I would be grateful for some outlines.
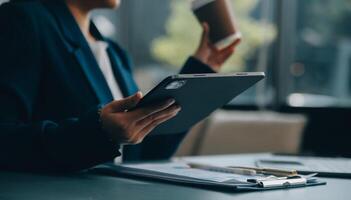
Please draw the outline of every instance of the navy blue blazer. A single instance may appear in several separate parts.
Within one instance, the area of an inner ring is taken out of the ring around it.
[[[120,155],[117,144],[113,144],[99,126],[98,105],[109,103],[113,98],[107,84],[89,47],[74,18],[64,3],[58,0],[44,1],[35,1],[15,3],[6,3],[0,6],[0,148],[0,168],[14,170],[33,170],[37,171],[52,170],[76,170],[85,169],[98,164],[110,161],[115,157]],[[186,133],[158,136],[148,136],[142,144],[124,147],[124,160],[131,160],[167,159],[173,154]],[[138,88],[132,76],[131,64],[127,54],[120,46],[103,37],[92,23],[91,32],[97,39],[107,41],[109,45],[108,52],[115,76],[124,96],[128,96],[137,92]],[[180,73],[208,73],[213,72],[209,67],[193,58],[189,58]]]

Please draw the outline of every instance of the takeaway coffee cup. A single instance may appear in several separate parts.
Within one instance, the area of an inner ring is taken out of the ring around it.
[[[241,38],[241,34],[235,22],[234,15],[231,4],[230,0],[193,0],[191,4],[192,9],[199,22],[202,23],[206,22],[210,26],[210,31],[209,36],[211,41],[218,49],[222,49],[228,46],[235,41]]]

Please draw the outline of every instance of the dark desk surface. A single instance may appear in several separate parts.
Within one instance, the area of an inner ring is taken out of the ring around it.
[[[152,182],[108,176],[89,174],[62,175],[60,176],[52,175],[5,172],[0,172],[0,200],[17,200],[21,199],[32,200],[63,200],[109,200],[115,199],[132,200],[136,199],[165,200],[184,200],[188,199],[195,200],[224,200],[228,199],[245,200],[259,199],[266,200],[289,200],[293,199],[324,200],[328,200],[351,199],[351,179],[322,179],[327,181],[327,185],[293,189],[243,193],[226,193],[163,183],[157,182]],[[251,159],[257,155],[250,155],[236,156],[235,160],[242,161],[246,159]],[[222,162],[220,156],[214,157],[199,157],[195,159],[217,159],[217,162]],[[229,159],[224,156],[224,160]]]

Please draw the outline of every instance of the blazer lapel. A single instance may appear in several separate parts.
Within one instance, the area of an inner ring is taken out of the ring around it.
[[[112,95],[108,86],[106,82],[106,81],[101,73],[102,73],[95,62],[97,62],[96,61],[88,57],[92,57],[90,56],[86,56],[86,52],[85,52],[80,48],[79,48],[74,51],[74,54],[78,62],[81,66],[84,73],[85,73],[86,77],[97,97],[98,98],[100,103],[105,104],[113,100]]]
[[[94,37],[98,39],[106,42],[110,44],[109,45],[107,51],[108,55],[110,59],[112,70],[113,68],[114,75],[124,96],[129,96],[137,92],[138,88],[130,71],[128,70],[130,66],[128,66],[129,64],[127,61],[127,56],[123,54],[121,49],[112,47],[116,45],[114,45],[108,42],[108,41],[98,30],[95,24],[92,22],[90,26],[90,31]]]
[[[113,69],[115,78],[117,79],[119,85],[122,92],[125,96],[129,96],[132,95],[138,91],[138,89],[135,83],[131,73],[127,71],[125,67],[123,67],[123,63],[122,63],[119,55],[117,55],[116,51],[110,47],[109,46],[107,50],[111,63],[111,65]]]
[[[72,52],[77,61],[80,65],[95,95],[100,103],[105,104],[111,101],[113,98],[105,79],[87,42],[79,27],[74,18],[67,7],[64,2],[53,0],[51,2],[46,3],[47,8],[54,14],[62,31],[63,35],[70,44],[72,46],[67,48]]]

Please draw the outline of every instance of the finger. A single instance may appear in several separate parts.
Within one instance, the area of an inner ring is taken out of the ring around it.
[[[241,39],[238,39],[236,40],[227,47],[221,50],[221,51],[225,51],[229,49],[235,49],[235,47],[239,45],[241,41]]]
[[[181,109],[181,107],[177,105],[173,105],[168,108],[159,112],[153,114],[141,120],[136,124],[137,128],[138,129],[140,130],[147,126],[151,123],[165,117],[166,116],[171,115],[175,113],[178,113]]]
[[[199,44],[203,45],[206,45],[209,41],[209,25],[205,22],[203,24],[202,22],[203,33],[202,31],[201,43]]]
[[[202,44],[206,44],[211,50],[215,52],[219,52],[220,50],[211,42],[210,37],[210,28],[208,24],[209,23],[203,22],[205,23],[202,23],[203,30],[203,34],[202,38],[203,38]]]
[[[225,59],[225,60],[231,56],[235,51],[235,50],[234,46],[233,48],[227,49],[226,50],[221,52],[219,57],[221,60]]]
[[[137,122],[144,119],[153,114],[161,111],[166,109],[175,103],[175,100],[173,99],[169,99],[169,100],[149,106],[144,107],[140,108],[137,109],[127,113],[129,118],[134,121]]]
[[[226,47],[222,49],[219,49],[213,44],[210,45],[211,49],[216,53],[220,53],[230,50],[235,49],[235,47],[239,45],[241,41],[241,39],[238,39],[236,40]]]
[[[202,24],[204,36],[208,36],[210,31],[210,28],[207,22],[206,22],[202,23]]]
[[[174,113],[170,115],[164,116],[164,117],[152,122],[153,123],[151,123],[144,128],[138,133],[139,137],[138,143],[139,143],[153,130],[158,126],[163,123],[175,117],[178,113],[177,111],[176,113]]]
[[[112,102],[109,106],[111,107],[111,112],[124,112],[124,111],[132,108],[135,107],[142,98],[143,94],[139,91],[133,95],[128,97],[121,100],[116,101]]]
[[[214,58],[212,64],[213,66],[217,66],[217,68],[221,68],[219,67],[222,66],[229,58],[234,52],[234,48],[233,50],[229,50],[226,52],[220,54],[215,57],[217,58]]]
[[[219,71],[220,67],[228,60],[230,56],[234,53],[235,49],[229,49],[225,51],[227,52],[216,53],[218,54],[213,54],[209,60],[209,65],[212,66],[215,71]]]
[[[211,42],[209,42],[208,45],[212,51],[212,52],[217,53],[219,53],[221,51],[215,46],[216,45]]]
[[[234,53],[236,45],[240,42],[235,42],[233,43],[229,46],[225,48],[216,54],[218,54],[219,55],[215,56],[221,60],[225,59],[223,58],[228,58],[230,56]]]

